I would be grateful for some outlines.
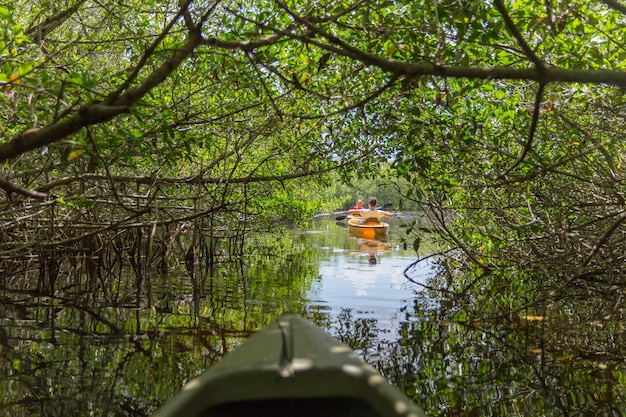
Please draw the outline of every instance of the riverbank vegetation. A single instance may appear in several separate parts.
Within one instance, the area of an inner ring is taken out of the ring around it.
[[[248,236],[284,225],[304,226],[315,213],[333,211],[375,193],[381,202],[420,209],[427,214],[441,245],[440,273],[429,288],[479,317],[532,317],[584,291],[611,320],[622,320],[626,229],[624,114],[626,79],[626,9],[616,1],[535,2],[473,1],[350,2],[212,1],[129,2],[76,0],[59,2],[19,0],[0,6],[0,277],[11,277],[18,262],[39,259],[39,291],[55,292],[59,268],[71,268],[64,255],[80,254],[86,269],[128,261],[139,277],[168,257],[175,246],[187,263],[243,257]],[[419,243],[421,229],[418,224],[407,238]]]
[[[201,218],[233,230],[271,226],[278,218],[293,221],[319,210],[324,202],[345,203],[323,192],[330,171],[345,180],[378,173],[378,162],[394,161],[397,174],[414,182],[406,198],[460,213],[463,232],[448,235],[475,261],[480,256],[472,241],[479,239],[484,263],[501,256],[522,267],[533,254],[552,253],[577,276],[605,271],[608,261],[616,268],[621,262],[612,242],[620,241],[623,218],[621,129],[624,77],[623,10],[615,3],[522,5],[447,2],[399,4],[376,3],[311,5],[268,2],[251,9],[243,3],[186,2],[166,4],[94,3],[82,0],[48,7],[48,3],[15,2],[0,9],[4,29],[0,43],[3,123],[0,147],[3,228],[2,251],[17,252],[40,246],[56,246],[137,227],[152,228]]]
[[[48,7],[48,2],[15,2],[0,9],[4,29],[0,43],[3,122],[0,150],[2,201],[2,253],[25,253],[36,248],[80,244],[100,246],[131,229],[141,228],[147,235],[191,221],[209,222],[212,231],[230,236],[274,226],[276,221],[298,222],[325,207],[346,203],[339,196],[324,194],[329,182],[378,175],[380,163],[394,162],[396,177],[406,177],[414,186],[404,191],[407,199],[458,215],[459,229],[444,228],[443,233],[475,263],[500,268],[500,259],[513,268],[535,268],[552,275],[554,261],[569,276],[605,275],[623,263],[615,244],[622,240],[622,114],[624,85],[623,10],[618,4],[514,4],[476,2],[320,4],[266,2],[253,9],[240,2],[218,3],[189,1],[167,4],[97,3],[81,0]]]

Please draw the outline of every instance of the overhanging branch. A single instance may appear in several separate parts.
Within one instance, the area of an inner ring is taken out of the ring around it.
[[[511,172],[521,164],[530,150],[531,150],[539,118],[541,107],[541,103],[545,86],[541,83],[537,92],[534,105],[534,112],[533,112],[531,125],[528,137],[520,155],[513,165],[509,168],[496,179],[501,180],[505,178]]]
[[[494,4],[502,16],[508,29],[515,38],[525,54],[533,63],[537,69],[542,72],[545,68],[545,64],[541,60],[530,47],[525,40],[510,16],[502,0],[494,0]]]
[[[307,28],[307,34],[298,34],[294,32],[282,32],[284,36],[296,39],[306,44],[313,45],[333,53],[351,58],[368,65],[375,66],[386,72],[412,77],[419,76],[431,76],[451,78],[461,78],[491,80],[497,79],[504,80],[519,80],[534,81],[545,85],[554,82],[594,84],[605,84],[626,87],[626,72],[605,70],[594,70],[566,69],[548,66],[544,66],[528,46],[521,40],[528,50],[527,54],[534,64],[541,64],[536,68],[448,66],[426,62],[403,62],[368,53],[358,48],[314,24],[308,19],[298,15],[279,0],[276,0],[277,4],[290,15],[297,22]],[[513,24],[511,30],[516,29]]]
[[[43,199],[47,197],[47,194],[39,191],[32,190],[17,186],[4,178],[0,177],[0,188],[4,190],[7,194],[9,196],[14,193],[26,196],[27,197],[39,199]]]

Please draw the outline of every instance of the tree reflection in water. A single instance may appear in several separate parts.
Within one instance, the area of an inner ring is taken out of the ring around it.
[[[473,299],[468,293],[458,296],[425,290],[415,299],[415,311],[418,321],[408,321],[403,324],[399,341],[386,347],[390,351],[376,364],[382,372],[410,395],[432,415],[457,416],[501,415],[514,416],[621,416],[626,408],[626,366],[626,341],[622,310],[614,311],[615,301],[605,294],[599,294],[587,287],[573,288],[555,298],[547,285],[545,289],[525,293],[526,299],[542,301],[529,303],[526,308],[514,310],[508,302],[514,295],[502,288],[492,295],[485,287],[484,296]],[[440,302],[433,306],[431,296],[437,296]]]
[[[0,261],[0,414],[16,416],[47,415],[148,416],[184,385],[252,333],[286,311],[297,312],[325,327],[381,371],[388,378],[406,392],[432,416],[551,416],[624,415],[626,382],[624,364],[626,349],[621,289],[605,290],[592,285],[570,286],[557,296],[549,294],[554,285],[548,280],[539,281],[528,278],[481,280],[464,292],[455,290],[444,276],[435,277],[415,288],[415,298],[396,310],[398,328],[392,329],[372,317],[347,307],[337,311],[310,304],[307,294],[318,277],[318,265],[332,252],[315,250],[305,235],[284,236],[275,246],[257,246],[258,252],[241,263],[222,263],[210,271],[200,258],[185,263],[185,251],[171,258],[167,275],[143,268],[141,277],[129,264],[97,270],[87,268],[88,259],[68,256],[59,259],[52,288],[39,285],[41,277],[50,277],[50,272],[40,267],[38,258]],[[389,264],[387,252],[379,268]]]

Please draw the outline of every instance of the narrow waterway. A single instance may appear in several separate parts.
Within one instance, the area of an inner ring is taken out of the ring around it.
[[[56,258],[54,279],[48,287],[42,286],[50,274],[44,253],[19,259],[0,259],[0,416],[149,416],[177,393],[184,384],[214,364],[253,333],[287,312],[295,312],[313,321],[350,346],[432,416],[622,416],[626,403],[626,337],[624,311],[616,311],[612,294],[592,294],[584,288],[574,288],[557,298],[550,298],[549,285],[517,273],[514,279],[528,279],[528,298],[538,300],[522,310],[510,308],[510,282],[498,277],[501,290],[482,294],[454,294],[434,290],[439,279],[426,261],[411,269],[411,282],[403,274],[418,256],[404,247],[400,225],[394,223],[387,241],[361,239],[350,235],[344,226],[324,218],[311,229],[260,237],[244,260],[224,259],[214,266],[201,256],[189,257],[188,242],[181,238],[179,252],[168,259],[168,269],[149,263],[139,268],[138,258],[126,265],[124,252],[90,257],[71,255]]]
[[[392,232],[383,239],[367,239],[350,235],[342,224],[318,222],[312,232],[305,232],[302,238],[314,246],[318,254],[318,268],[319,278],[314,281],[307,296],[307,304],[310,309],[324,312],[334,323],[338,317],[345,317],[347,313],[355,320],[375,322],[378,338],[388,340],[396,340],[402,324],[415,319],[414,310],[415,291],[421,289],[405,278],[404,270],[415,261],[417,256],[413,250],[404,249],[399,228],[393,228]],[[416,279],[426,281],[432,274],[428,263],[422,263]]]

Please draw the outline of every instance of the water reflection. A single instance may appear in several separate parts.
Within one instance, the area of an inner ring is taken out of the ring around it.
[[[350,317],[355,317],[360,320],[372,320],[376,327],[376,333],[383,339],[397,338],[397,330],[401,321],[413,319],[412,308],[415,287],[405,279],[403,272],[415,259],[414,253],[403,249],[398,236],[383,236],[377,239],[368,239],[351,235],[344,229],[325,228],[325,232],[308,235],[318,249],[318,269],[321,279],[315,282],[308,296],[308,307],[314,310],[323,311],[333,323],[330,330],[335,331],[340,327],[346,311],[350,311]]]
[[[369,265],[373,266],[378,263],[377,253],[382,252],[389,251],[393,249],[392,245],[387,243],[389,237],[385,236],[377,237],[373,239],[363,238],[354,236],[356,237],[360,253],[367,255]]]
[[[570,286],[557,296],[550,295],[557,279],[527,277],[517,271],[509,276],[486,273],[477,277],[435,275],[428,257],[416,264],[413,252],[404,250],[392,228],[388,242],[360,240],[330,222],[315,230],[263,236],[248,249],[249,256],[237,261],[228,259],[207,269],[203,257],[185,258],[189,251],[183,240],[180,253],[172,254],[165,275],[160,268],[137,269],[124,262],[126,252],[99,255],[99,268],[87,267],[93,258],[67,255],[59,260],[51,285],[41,286],[41,277],[50,278],[50,271],[43,271],[37,258],[0,260],[0,415],[22,416],[47,415],[145,416],[151,414],[186,382],[209,367],[249,335],[286,312],[296,312],[320,324],[364,357],[433,416],[509,415],[513,416],[622,415],[626,404],[626,315],[622,303],[624,288],[598,289],[590,283]],[[409,264],[413,283],[402,274]]]

